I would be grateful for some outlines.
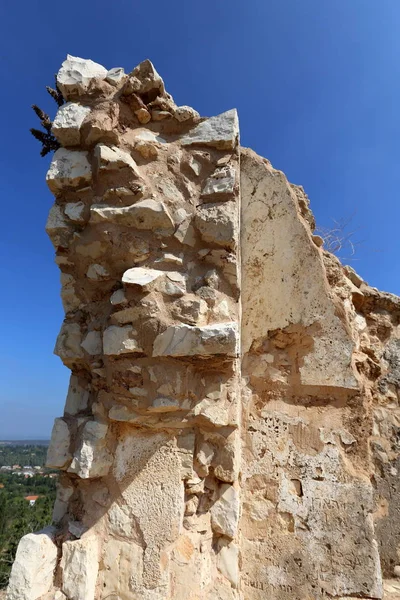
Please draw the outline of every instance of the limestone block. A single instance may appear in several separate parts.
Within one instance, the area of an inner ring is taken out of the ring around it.
[[[195,447],[195,435],[192,431],[181,435],[177,438],[177,443],[179,455],[181,463],[181,475],[182,479],[191,479],[193,476],[193,463]]]
[[[344,271],[346,275],[354,285],[358,288],[364,283],[365,283],[361,276],[351,267],[351,266],[347,265],[344,267]]]
[[[202,163],[193,156],[191,155],[187,164],[190,169],[197,178],[200,174],[202,169]]]
[[[176,301],[171,309],[171,313],[173,316],[181,321],[190,325],[200,325],[205,324],[205,319],[207,312],[207,305],[205,301],[199,298],[195,297],[194,298],[185,296]]]
[[[150,599],[146,589],[152,589],[166,585],[168,581],[168,559],[166,554],[172,543],[178,538],[181,527],[184,505],[184,492],[180,469],[181,463],[178,451],[170,435],[162,433],[144,433],[136,432],[133,436],[131,430],[126,430],[118,439],[113,472],[121,490],[124,504],[128,507],[132,525],[135,529],[135,539],[142,542],[144,548],[143,559],[143,588],[140,584],[136,591],[137,597]],[[163,598],[168,597],[167,589],[158,597]]]
[[[90,108],[76,103],[68,102],[59,108],[53,123],[52,132],[62,146],[72,146],[79,145],[80,141],[80,131],[83,121],[90,112]]]
[[[234,538],[237,532],[240,508],[238,491],[233,485],[225,484],[221,486],[219,499],[215,502],[211,508],[211,524],[213,531],[230,538]]]
[[[102,562],[103,569],[99,574],[100,587],[103,600],[117,598],[124,600],[128,600],[135,596],[135,587],[139,589],[142,583],[143,559],[143,549],[131,540],[127,541],[122,541],[114,539],[108,539],[104,547]]]
[[[53,523],[59,523],[68,511],[68,503],[73,494],[74,490],[73,486],[65,486],[60,483],[57,487],[57,494],[56,499],[53,510],[52,519]]]
[[[196,242],[196,236],[194,228],[192,222],[192,218],[193,217],[189,216],[180,223],[173,236],[180,242],[185,245],[191,246],[191,247],[195,246]]]
[[[119,289],[114,292],[110,298],[110,302],[113,306],[117,306],[127,304],[128,301],[127,301],[124,290],[123,289]]]
[[[69,521],[68,524],[68,532],[72,534],[75,538],[81,538],[87,529],[80,521]]]
[[[140,153],[145,159],[156,159],[162,146],[166,141],[163,137],[147,129],[140,128],[133,131],[132,137],[128,141],[136,151]]]
[[[104,205],[93,205],[91,208],[91,223],[111,222],[144,230],[164,230],[172,233],[174,228],[172,219],[166,207],[162,202],[151,199],[146,199],[129,206],[121,207],[116,207]]]
[[[321,585],[325,592],[332,597],[351,596],[382,598],[382,580],[377,543],[374,537],[373,523],[371,513],[373,506],[372,488],[369,484],[358,482],[344,484],[328,481],[305,480],[303,487],[303,502],[308,508],[307,524],[309,528],[305,540],[307,553],[313,557],[314,569],[316,573],[325,572],[324,579]],[[342,569],[348,563],[352,568]]]
[[[128,407],[124,406],[113,406],[110,410],[108,414],[109,419],[112,421],[129,422],[134,423],[139,421],[141,416],[139,413],[132,411]]]
[[[204,476],[208,475],[209,471],[209,467],[210,467],[213,459],[215,450],[212,445],[204,441],[200,446],[196,455],[196,459],[197,463],[196,470],[199,474],[199,475]]]
[[[37,533],[31,533],[22,537],[19,543],[11,574],[6,596],[7,600],[37,600],[49,591],[53,585],[53,576],[57,561],[57,547],[54,542],[54,538],[56,530],[51,526]]]
[[[165,91],[164,83],[161,77],[150,60],[146,59],[139,64],[129,75],[129,85],[128,92],[134,92],[139,94],[143,94],[151,92],[157,92],[157,95],[162,95]]]
[[[353,342],[343,310],[339,313],[327,284],[326,275],[320,252],[313,243],[306,225],[299,215],[297,201],[284,175],[250,150],[241,150],[241,188],[242,281],[243,328],[242,345],[244,353],[248,352],[254,340],[267,336],[270,331],[287,329],[290,338],[290,327],[296,326],[313,340],[309,347],[304,342],[299,352],[299,372],[302,385],[315,386],[318,395],[317,386],[329,386],[356,390],[358,386],[352,367]],[[260,224],[268,219],[268,236],[260,234]],[[254,269],[254,264],[260,264],[259,268]]]
[[[232,109],[214,117],[212,117],[202,122],[193,129],[181,139],[181,144],[185,146],[194,144],[199,145],[211,146],[220,149],[234,149],[238,141],[239,131],[238,117],[236,109]]]
[[[161,121],[165,119],[168,119],[172,117],[172,113],[168,111],[164,110],[159,110],[155,109],[151,111],[151,116],[153,121]]]
[[[57,84],[63,95],[67,99],[72,95],[87,92],[91,83],[96,80],[103,80],[107,75],[107,71],[103,66],[88,59],[84,59],[76,57],[67,54],[67,58],[63,63],[57,75]]]
[[[229,407],[226,406],[225,402],[212,400],[206,398],[197,404],[196,405],[193,411],[193,415],[204,419],[216,427],[222,427],[230,425],[236,425],[236,419],[230,414]]]
[[[216,449],[212,463],[214,467],[214,473],[215,477],[224,482],[233,482],[237,480],[239,476],[241,460],[241,448],[240,437],[237,430],[235,431],[227,437],[229,438],[218,439],[215,435]]]
[[[112,461],[112,457],[106,447],[106,438],[108,425],[94,421],[88,421],[82,430],[80,447],[75,453],[70,467],[67,471],[75,473],[83,479],[105,476],[108,472]]]
[[[193,356],[197,355],[208,356],[221,354],[236,357],[238,350],[238,331],[237,324],[233,322],[196,327],[184,324],[169,327],[155,339],[153,350],[153,356]]]
[[[182,105],[184,106],[179,106],[175,109],[174,116],[179,122],[184,122],[190,120],[194,120],[199,119],[200,116],[198,112],[191,107],[190,106]]]
[[[211,177],[207,179],[204,187],[201,193],[202,197],[205,198],[213,197],[219,195],[233,194],[235,188],[236,170],[232,167],[223,167],[216,170]]]
[[[54,353],[57,355],[66,363],[83,358],[83,351],[81,346],[82,336],[79,324],[75,323],[64,322],[62,326],[55,345]]]
[[[133,142],[134,148],[138,142],[144,142],[164,144],[167,143],[165,138],[156,133],[145,128],[136,128],[132,133],[133,138]]]
[[[160,289],[165,295],[170,296],[183,296],[187,292],[186,285],[186,276],[178,272],[166,272],[164,280],[161,282]]]
[[[78,223],[84,223],[85,221],[84,210],[85,212],[85,204],[80,201],[73,203],[67,203],[64,211],[66,216],[72,221]]]
[[[134,536],[135,523],[133,522],[129,507],[124,504],[120,505],[116,502],[114,502],[109,509],[107,514],[111,533],[118,536],[130,539]]]
[[[129,153],[115,146],[108,146],[102,143],[100,143],[95,146],[94,153],[95,164],[97,170],[117,170],[128,166],[136,176],[139,176],[138,168],[135,162]]]
[[[115,86],[117,86],[126,80],[127,76],[125,73],[123,68],[119,67],[115,67],[107,71],[106,78],[105,78],[107,82]]]
[[[208,203],[198,207],[195,219],[195,224],[201,235],[204,241],[233,249],[236,245],[236,239],[238,232],[238,220],[236,212],[235,203],[229,200],[228,202]]]
[[[70,380],[66,402],[65,408],[65,412],[71,415],[75,415],[80,412],[83,411],[87,408],[89,397],[89,391],[81,386],[80,387],[79,381],[77,376],[72,374]]]
[[[144,290],[148,291],[153,287],[152,284],[155,284],[160,278],[164,276],[164,272],[154,269],[137,267],[126,270],[122,277],[122,282],[126,285],[133,285],[138,286]]]
[[[156,263],[170,263],[181,266],[183,263],[183,258],[181,253],[178,257],[176,254],[170,253],[163,253],[163,255],[159,258],[154,261]]]
[[[59,247],[68,247],[68,246],[72,231],[71,225],[66,221],[60,206],[55,203],[50,209],[45,228],[47,233],[56,249]]]
[[[61,418],[56,418],[53,427],[50,442],[47,453],[46,466],[50,468],[65,468],[70,462],[72,458],[69,450],[70,446],[70,434],[68,424]]]
[[[99,560],[99,542],[96,537],[92,536],[73,541],[66,541],[62,546],[62,557],[61,561],[62,581],[62,590],[70,600],[95,600],[95,590],[98,572]]]
[[[77,188],[91,183],[92,177],[92,170],[88,158],[88,154],[86,151],[74,150],[70,150],[63,148],[59,148],[55,153],[46,176],[47,183],[51,191],[56,194],[64,188],[68,187]]]
[[[98,281],[107,280],[110,278],[110,274],[108,270],[102,265],[98,264],[93,264],[89,266],[89,267],[86,274],[87,278],[93,281]]]
[[[65,312],[73,311],[77,309],[81,306],[81,301],[75,292],[75,284],[76,282],[73,276],[65,273],[61,273],[61,285],[62,283],[61,297],[63,305]]]
[[[98,331],[89,331],[85,337],[81,345],[86,351],[90,355],[94,356],[102,353],[103,349],[102,340],[102,334]]]
[[[143,349],[139,345],[134,336],[136,332],[130,324],[123,327],[113,326],[108,327],[104,332],[103,337],[103,351],[105,355],[117,356],[123,354],[133,354],[142,353]]]
[[[217,557],[217,561],[218,569],[224,577],[228,579],[234,588],[238,588],[239,578],[239,547],[231,541],[228,545],[224,540],[222,543],[220,541]]]

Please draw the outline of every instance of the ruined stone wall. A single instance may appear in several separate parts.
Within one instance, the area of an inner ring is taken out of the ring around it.
[[[68,57],[58,73],[58,84],[67,102],[58,110],[52,129],[62,147],[55,153],[46,180],[56,199],[46,225],[61,272],[62,298],[66,316],[54,349],[72,373],[63,417],[56,419],[47,464],[62,470],[52,528],[24,537],[19,546],[7,596],[9,600],[260,600],[318,600],[324,598],[382,598],[382,572],[389,575],[399,560],[400,532],[398,489],[398,392],[400,384],[400,299],[371,288],[354,272],[322,249],[303,189],[289,184],[284,175],[250,150],[241,148],[235,109],[204,120],[189,106],[176,106],[150,61],[144,61],[127,76],[121,68],[109,71],[91,61]]]

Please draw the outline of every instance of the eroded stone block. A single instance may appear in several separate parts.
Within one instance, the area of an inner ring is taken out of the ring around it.
[[[69,450],[70,446],[70,434],[68,424],[61,418],[56,418],[54,422],[50,443],[47,454],[46,466],[50,468],[65,468],[70,462],[72,458]]]
[[[153,356],[190,356],[201,355],[206,356],[222,354],[234,357],[238,351],[238,331],[236,323],[224,323],[199,327],[195,327],[183,324],[169,327],[155,339],[153,350]]]
[[[52,131],[55,136],[60,143],[65,146],[72,146],[79,145],[80,141],[80,129],[84,120],[90,112],[90,108],[76,103],[69,102],[60,107],[53,122]]]
[[[105,79],[107,75],[107,70],[101,65],[89,59],[84,59],[76,57],[67,54],[67,58],[63,63],[57,75],[57,84],[66,99],[77,93],[82,93],[86,92],[93,81]]]
[[[212,117],[202,122],[193,129],[185,136],[181,140],[181,144],[185,146],[196,144],[199,145],[212,146],[219,149],[233,149],[236,145],[238,140],[239,132],[238,118],[236,109],[232,109],[215,117]]]
[[[119,207],[115,207],[99,205],[93,205],[91,208],[91,220],[93,223],[112,222],[145,230],[164,230],[172,232],[173,228],[173,221],[167,209],[163,203],[152,199],[147,199],[130,206]]]
[[[104,332],[103,337],[103,350],[105,355],[113,355],[115,356],[123,354],[133,354],[142,353],[143,349],[139,345],[135,337],[136,333],[132,326],[127,325],[123,327],[113,326],[108,327]]]
[[[41,597],[48,592],[53,585],[53,576],[57,561],[58,550],[53,540],[55,535],[56,530],[51,526],[37,533],[31,533],[21,538],[18,547],[11,573],[7,593],[7,600],[35,600]]]
[[[68,471],[76,474],[83,479],[99,477],[103,476],[107,474],[112,463],[112,457],[106,446],[106,438],[108,425],[94,421],[88,421],[84,426],[81,435],[81,442],[79,448],[75,453],[70,467]]]
[[[88,152],[79,150],[70,150],[63,148],[59,148],[55,153],[46,176],[46,180],[50,190],[54,193],[60,192],[64,188],[73,188],[82,187],[92,181],[92,172],[90,163],[88,159]]]
[[[95,590],[99,565],[99,540],[94,536],[90,536],[79,540],[63,542],[62,551],[61,569],[62,573],[62,590],[70,600],[95,600]]]

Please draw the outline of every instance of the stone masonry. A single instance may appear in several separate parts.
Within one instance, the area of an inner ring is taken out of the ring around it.
[[[61,272],[61,295],[66,315],[54,350],[72,373],[63,417],[55,419],[47,465],[62,470],[51,528],[21,539],[7,594],[8,600],[295,600],[382,598],[382,573],[389,576],[400,561],[400,409],[400,299],[372,288],[320,245],[306,194],[263,158],[240,146],[238,119],[235,109],[207,119],[188,106],[177,106],[150,61],[141,62],[128,76],[121,67],[108,70],[92,61],[68,56],[56,77],[66,102],[54,118],[53,133],[62,146],[55,153],[46,177],[55,200],[46,225]]]

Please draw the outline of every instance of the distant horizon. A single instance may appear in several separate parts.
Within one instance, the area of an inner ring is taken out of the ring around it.
[[[37,437],[22,437],[16,436],[14,437],[4,438],[0,438],[0,444],[18,442],[45,442],[49,443],[50,442],[50,438],[44,438],[39,436]]]

